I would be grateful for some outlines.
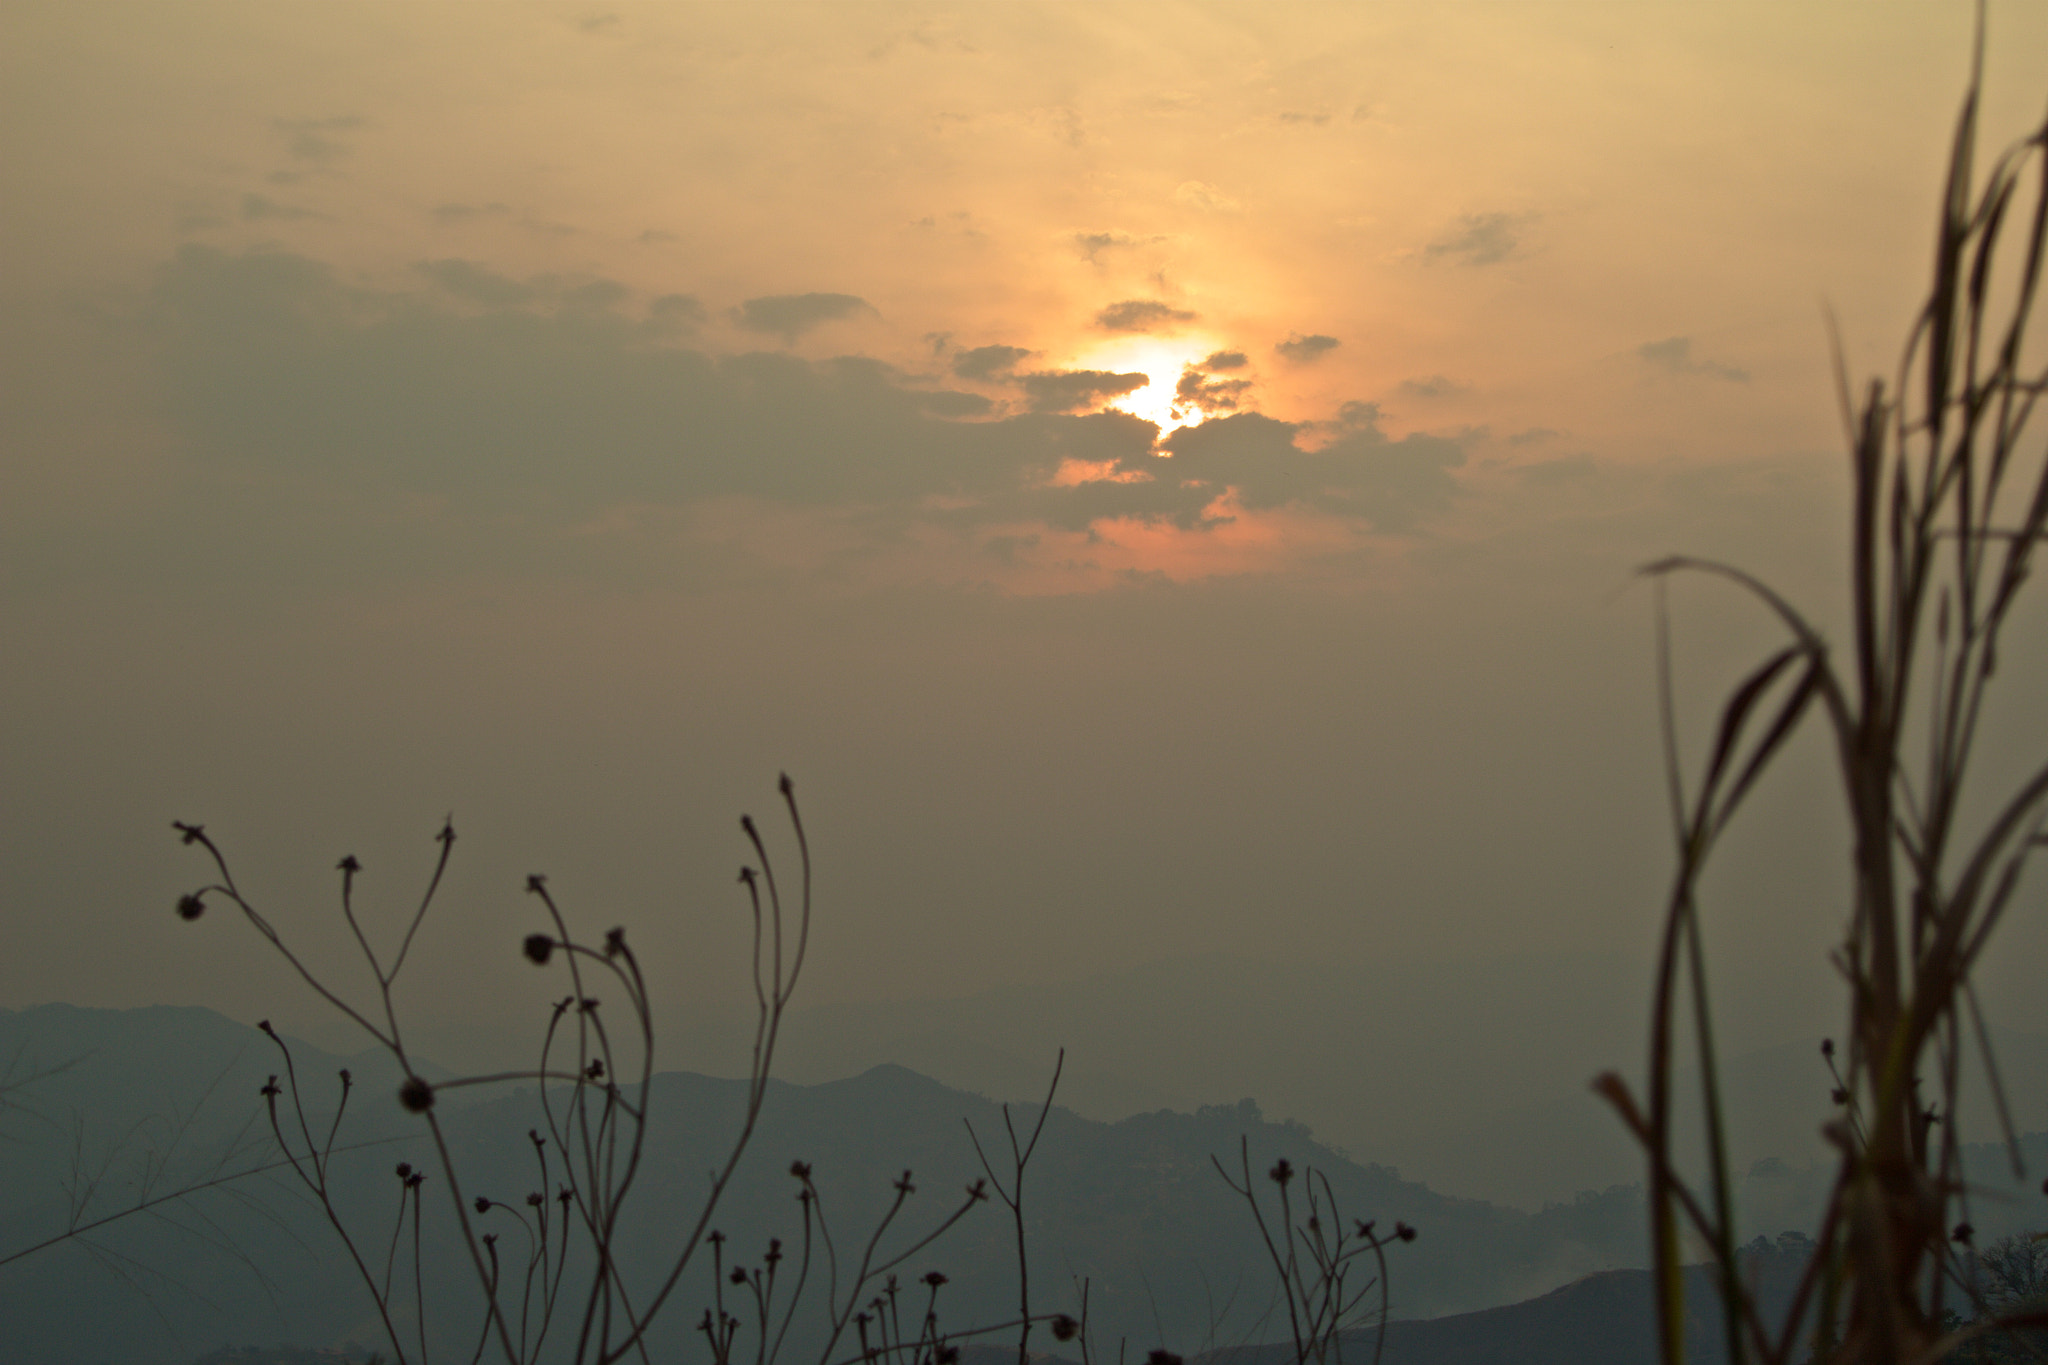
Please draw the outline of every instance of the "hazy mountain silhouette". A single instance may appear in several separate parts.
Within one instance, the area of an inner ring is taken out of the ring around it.
[[[1284,1337],[1249,1215],[1212,1168],[1212,1156],[1234,1165],[1243,1138],[1258,1180],[1278,1156],[1326,1171],[1343,1216],[1411,1223],[1422,1236],[1392,1252],[1393,1316],[1409,1320],[1499,1307],[1600,1271],[1642,1264],[1641,1191],[1623,1186],[1530,1212],[1450,1196],[1320,1145],[1301,1124],[1270,1121],[1248,1100],[1102,1123],[1056,1107],[1026,1181],[1035,1307],[1072,1310],[1075,1283],[1086,1277],[1096,1341],[1187,1353]],[[145,1192],[270,1159],[258,1088],[276,1068],[274,1047],[254,1029],[201,1009],[90,1010],[49,1006],[0,1014],[0,1062],[10,1079],[0,1123],[0,1258],[64,1227],[79,1206],[88,1217],[130,1206]],[[9,1360],[34,1365],[110,1360],[179,1365],[222,1343],[375,1344],[379,1328],[331,1232],[286,1173],[273,1171],[0,1267],[0,1320],[9,1323]],[[716,1219],[731,1257],[756,1260],[771,1235],[795,1245],[800,1229],[790,1162],[811,1162],[841,1247],[873,1226],[906,1168],[919,1190],[885,1247],[903,1244],[950,1209],[980,1172],[962,1120],[1001,1144],[1001,1108],[895,1065],[812,1086],[772,1082],[759,1133]],[[389,1063],[296,1049],[312,1127],[325,1128],[342,1065],[358,1080],[341,1140],[382,1143],[339,1161],[337,1203],[365,1243],[382,1245],[399,1203],[394,1163],[408,1159],[427,1169],[429,1333],[466,1356],[476,1342],[470,1269],[449,1234],[448,1197],[417,1120],[399,1110]],[[648,1102],[655,1140],[618,1253],[650,1282],[693,1211],[741,1116],[743,1084],[684,1072],[657,1076]],[[541,1185],[527,1133],[541,1118],[531,1089],[446,1106],[442,1111],[466,1194],[519,1203]],[[1009,1221],[991,1204],[905,1268],[905,1283],[935,1267],[952,1277],[939,1306],[949,1329],[1004,1319],[1014,1310],[1014,1264]],[[1795,1228],[1823,1191],[1824,1172],[1775,1162],[1744,1185]],[[659,1352],[688,1351],[710,1280],[709,1264],[693,1268],[653,1343]],[[791,1336],[791,1361],[822,1344]],[[2040,1221],[2033,1205],[2014,1204],[2010,1219]],[[2048,1156],[2047,1134],[2031,1141],[2034,1162]],[[1996,1235],[1994,1209],[1978,1225]]]

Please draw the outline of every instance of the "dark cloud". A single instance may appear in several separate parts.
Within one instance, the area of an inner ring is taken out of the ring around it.
[[[595,279],[567,286],[560,290],[559,297],[563,305],[570,308],[601,311],[616,308],[629,297],[630,291],[616,281],[605,279]]]
[[[1095,324],[1104,330],[1127,332],[1146,332],[1163,326],[1195,321],[1198,315],[1190,311],[1178,310],[1163,302],[1148,300],[1124,300],[1106,307],[1096,315]]]
[[[1696,360],[1691,355],[1691,339],[1683,335],[1640,345],[1635,353],[1644,361],[1674,374],[1707,376],[1734,382],[1748,382],[1750,377],[1747,371],[1713,362]]]
[[[1238,410],[1241,397],[1253,386],[1248,379],[1215,379],[1199,367],[1190,366],[1184,369],[1176,385],[1175,408],[1181,412],[1192,410],[1208,414]]]
[[[1234,351],[1219,351],[1211,354],[1202,361],[1199,368],[1209,371],[1229,371],[1245,368],[1249,362],[1246,353]]]
[[[535,287],[495,273],[470,261],[453,258],[415,263],[415,269],[452,295],[467,302],[493,308],[517,307],[534,301],[540,294]]]
[[[920,394],[922,409],[936,416],[955,419],[982,417],[993,411],[994,403],[983,395],[955,390],[937,390]]]
[[[699,326],[707,319],[707,311],[701,301],[694,295],[674,293],[656,297],[649,302],[649,319],[668,331],[690,330]]]
[[[663,315],[688,321],[702,314],[690,296],[669,296],[636,316],[607,282],[515,281],[473,261],[422,263],[419,291],[381,291],[347,285],[324,263],[282,252],[231,253],[190,246],[160,270],[149,315],[171,416],[200,469],[276,489],[295,506],[319,506],[340,495],[383,507],[423,498],[471,545],[509,516],[563,534],[621,508],[637,517],[707,499],[742,498],[793,506],[856,508],[877,528],[937,517],[973,526],[1038,522],[1078,530],[1105,516],[1203,526],[1203,510],[1230,486],[1254,509],[1298,502],[1396,531],[1449,504],[1463,447],[1441,436],[1385,437],[1371,405],[1354,405],[1332,430],[1227,410],[1243,381],[1197,372],[1196,395],[1224,414],[1171,435],[1160,457],[1155,425],[1128,413],[1079,411],[1146,385],[1144,373],[1040,372],[1016,377],[1029,410],[1002,417],[984,395],[932,388],[880,361],[852,356],[814,362],[784,353],[717,354],[678,344]],[[1124,478],[1055,487],[1051,475],[1069,460],[1121,470]],[[337,539],[326,552],[335,566],[360,560]]]
[[[989,380],[1003,375],[1034,353],[1024,348],[1004,345],[988,345],[963,351],[953,359],[952,368],[955,375],[969,380]]]
[[[866,300],[854,295],[816,292],[794,295],[764,296],[746,300],[731,315],[736,324],[747,330],[780,336],[785,344],[792,343],[802,333],[822,324],[876,311]]]
[[[1554,439],[1563,434],[1553,429],[1542,427],[1533,427],[1509,435],[1505,438],[1510,445],[1519,446],[1537,444]]]
[[[1511,258],[1519,248],[1518,228],[1533,220],[1533,215],[1514,215],[1497,212],[1462,216],[1455,226],[1427,245],[1423,253],[1428,260],[1450,259],[1473,266],[1494,264]]]
[[[1140,372],[1122,373],[1089,370],[1042,372],[1021,375],[1018,381],[1023,387],[1032,412],[1066,412],[1144,388],[1150,381],[1149,376]]]
[[[1295,364],[1312,363],[1340,345],[1338,339],[1326,335],[1293,333],[1285,340],[1276,344],[1274,350],[1284,359]]]
[[[1296,442],[1305,425],[1278,421],[1255,413],[1239,413],[1176,430],[1164,441],[1177,476],[1237,488],[1242,504],[1249,509],[1297,503],[1363,519],[1381,531],[1410,530],[1422,516],[1448,508],[1459,488],[1452,470],[1464,463],[1465,450],[1457,440],[1415,432],[1393,441],[1380,429],[1376,404],[1348,404],[1345,410],[1342,435],[1315,450],[1306,450]]]
[[[1426,377],[1405,379],[1399,386],[1399,391],[1405,396],[1427,400],[1441,399],[1460,396],[1470,393],[1470,387],[1439,374]]]

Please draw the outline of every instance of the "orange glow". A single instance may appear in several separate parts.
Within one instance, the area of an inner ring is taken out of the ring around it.
[[[1211,337],[1194,335],[1156,336],[1145,335],[1116,338],[1079,352],[1073,368],[1126,373],[1145,373],[1150,381],[1145,387],[1111,400],[1103,407],[1137,416],[1158,426],[1162,436],[1175,429],[1199,424],[1206,415],[1192,406],[1176,406],[1176,386],[1185,368],[1220,348]]]
[[[1143,481],[1149,476],[1135,471],[1117,472],[1115,461],[1084,461],[1071,459],[1063,460],[1050,481],[1050,486],[1065,488],[1092,482],[1134,483]]]

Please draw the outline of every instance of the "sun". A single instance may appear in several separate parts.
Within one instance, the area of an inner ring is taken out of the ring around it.
[[[1147,375],[1149,382],[1140,388],[1107,401],[1103,409],[1124,412],[1155,424],[1163,435],[1175,429],[1200,424],[1205,414],[1191,404],[1176,408],[1176,385],[1187,366],[1195,365],[1214,349],[1205,338],[1182,336],[1167,338],[1136,336],[1106,341],[1078,354],[1075,368]]]

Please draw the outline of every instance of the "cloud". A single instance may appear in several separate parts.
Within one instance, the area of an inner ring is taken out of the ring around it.
[[[1191,365],[1184,369],[1176,385],[1174,405],[1177,411],[1198,411],[1208,415],[1237,410],[1242,396],[1253,386],[1249,379],[1216,379],[1205,373],[1203,368]]]
[[[415,269],[452,295],[467,302],[491,308],[517,307],[533,301],[540,293],[535,287],[492,272],[470,261],[453,258],[415,263]]]
[[[1274,349],[1283,359],[1295,364],[1308,364],[1318,360],[1341,344],[1338,339],[1327,335],[1292,333],[1287,339],[1276,344]]]
[[[1166,241],[1164,236],[1138,237],[1125,233],[1113,232],[1076,233],[1073,241],[1083,257],[1093,263],[1097,262],[1103,252],[1122,249],[1134,249]]]
[[[1257,413],[1238,413],[1176,430],[1165,441],[1175,473],[1238,489],[1241,506],[1252,509],[1296,503],[1360,518],[1382,531],[1409,531],[1424,515],[1448,509],[1460,487],[1451,471],[1465,462],[1465,450],[1457,440],[1415,432],[1393,441],[1381,431],[1376,404],[1346,404],[1343,435],[1311,452],[1297,442],[1306,425],[1278,421]]]
[[[259,194],[247,193],[242,196],[241,210],[243,218],[248,221],[288,221],[309,219],[317,216],[309,210],[281,203]]]
[[[824,323],[877,312],[867,301],[857,296],[834,293],[807,293],[796,295],[764,296],[746,300],[730,314],[742,329],[781,336],[785,344],[793,343],[799,335]]]
[[[1517,231],[1522,225],[1534,221],[1534,215],[1514,215],[1497,212],[1462,216],[1456,226],[1427,245],[1423,253],[1427,260],[1451,259],[1470,266],[1494,264],[1511,258],[1521,246]]]
[[[481,553],[507,565],[553,563],[573,539],[580,564],[675,551],[659,528],[695,525],[684,513],[738,499],[763,507],[829,509],[891,543],[913,525],[1087,531],[1103,517],[1211,529],[1215,501],[1232,487],[1247,510],[1295,503],[1382,530],[1409,530],[1456,496],[1460,441],[1421,434],[1390,440],[1371,405],[1354,405],[1334,429],[1231,410],[1243,381],[1196,372],[1193,396],[1216,410],[1207,423],[1171,434],[1162,452],[1154,424],[1124,412],[1084,410],[1147,385],[1146,374],[1054,370],[1014,376],[1026,410],[1003,415],[986,396],[939,387],[871,358],[813,361],[778,351],[722,354],[677,342],[677,327],[702,315],[690,295],[670,296],[640,312],[608,282],[516,281],[476,261],[421,263],[414,290],[352,286],[324,262],[282,251],[227,252],[193,245],[162,266],[143,322],[160,362],[166,410],[191,458],[198,507],[223,483],[259,490],[298,525],[332,527],[269,537],[267,551],[326,574],[364,574],[358,526],[334,519],[333,508],[415,508],[403,538],[412,569],[392,562],[374,572],[419,572]],[[1071,467],[1112,473],[1077,483],[1054,478]],[[240,542],[212,517],[220,542]],[[532,532],[507,540],[507,524]]]
[[[432,210],[432,216],[439,225],[450,225],[471,222],[481,219],[510,217],[512,211],[509,205],[496,201],[483,204],[449,203],[438,205]]]
[[[1179,184],[1174,193],[1174,201],[1184,206],[1206,212],[1238,212],[1242,206],[1240,201],[1230,196],[1211,183],[1191,180]]]
[[[1212,353],[1201,362],[1199,368],[1208,371],[1230,371],[1245,368],[1249,362],[1245,353],[1234,351],[1218,351]]]
[[[1118,373],[1106,371],[1084,370],[1029,373],[1018,377],[1033,412],[1068,412],[1147,387],[1151,378],[1142,372]]]
[[[1198,315],[1193,312],[1176,309],[1162,302],[1149,300],[1124,300],[1106,307],[1096,315],[1095,324],[1105,330],[1125,332],[1146,332],[1165,326],[1195,321]]]
[[[1410,378],[1400,382],[1399,391],[1406,396],[1426,400],[1441,399],[1462,396],[1471,392],[1470,386],[1458,382],[1440,374],[1419,378]]]
[[[1027,349],[1005,345],[990,345],[969,349],[957,355],[951,364],[955,375],[969,380],[989,380],[1005,374],[1034,353]]]
[[[1746,371],[1717,363],[1692,359],[1691,338],[1677,335],[1660,341],[1641,344],[1636,351],[1638,357],[1651,364],[1675,374],[1708,376],[1734,382],[1748,382],[1750,376]]]
[[[357,131],[366,126],[365,120],[355,114],[325,118],[273,120],[273,127],[286,135],[286,152],[295,159],[322,166],[346,157],[351,149],[332,134]]]
[[[1556,438],[1563,434],[1556,430],[1540,426],[1530,428],[1509,435],[1505,438],[1510,445],[1519,446],[1543,443]]]
[[[667,331],[693,330],[707,319],[707,311],[701,301],[694,295],[672,293],[656,297],[649,302],[649,319]]]
[[[1301,126],[1323,126],[1329,123],[1331,116],[1328,111],[1298,111],[1290,110],[1281,112],[1276,116],[1278,121],[1287,124]]]

